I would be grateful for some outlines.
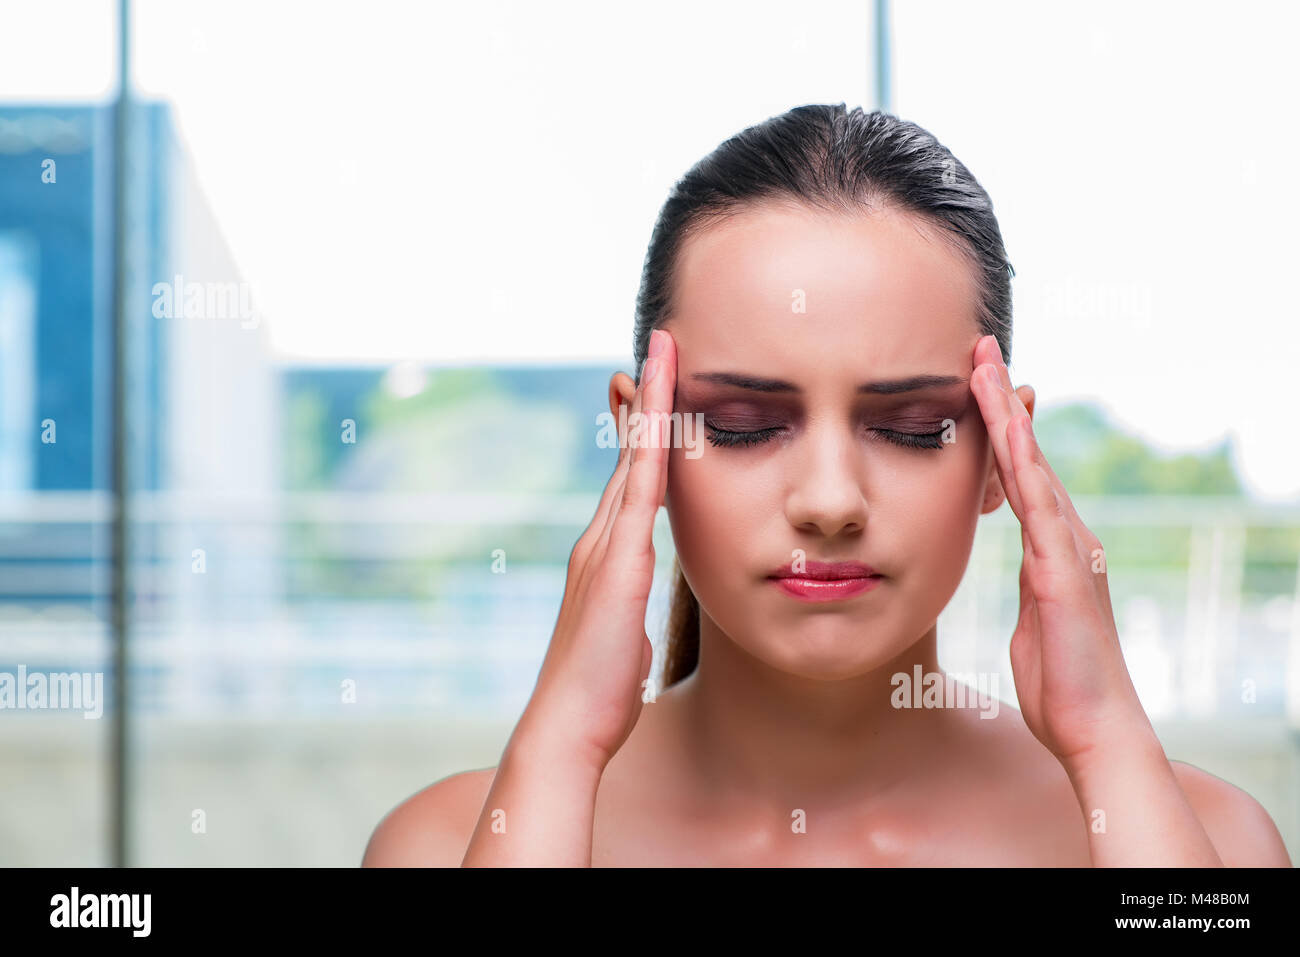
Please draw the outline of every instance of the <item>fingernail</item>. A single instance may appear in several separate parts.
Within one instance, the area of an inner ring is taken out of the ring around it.
[[[1008,393],[1014,393],[1014,387],[1010,378],[1009,371],[999,352],[996,366],[998,370],[1000,380],[1003,387]]]
[[[647,383],[653,380],[658,371],[660,363],[657,358],[648,358],[644,365],[643,370],[642,382]]]
[[[661,330],[654,330],[651,334],[649,345],[649,356],[653,357],[658,355],[663,351],[665,335]]]

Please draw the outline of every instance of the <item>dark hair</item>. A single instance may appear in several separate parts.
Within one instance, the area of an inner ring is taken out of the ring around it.
[[[978,320],[982,333],[995,335],[1004,360],[1009,363],[1012,310],[1010,279],[1014,275],[988,195],[967,168],[926,129],[883,111],[848,110],[841,105],[803,105],[737,133],[692,167],[675,185],[657,217],[646,255],[636,305],[633,354],[639,383],[651,332],[669,321],[673,310],[673,286],[676,261],[687,237],[762,201],[792,201],[815,208],[848,213],[872,207],[893,207],[948,231],[975,268],[978,287]],[[699,605],[675,559],[663,687],[669,687],[690,674],[699,662]]]

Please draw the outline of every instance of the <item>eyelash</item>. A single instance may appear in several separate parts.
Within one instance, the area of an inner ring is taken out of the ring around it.
[[[723,430],[706,423],[707,438],[714,447],[748,447],[764,443],[781,431],[781,427],[774,427],[748,432],[739,432]],[[909,433],[874,428],[872,431],[891,443],[904,448],[926,450],[936,450],[942,448],[944,429],[931,433]]]
[[[738,446],[750,446],[760,444],[767,441],[780,431],[780,427],[775,427],[748,432],[738,432],[719,429],[706,423],[707,436],[712,445],[729,447]]]

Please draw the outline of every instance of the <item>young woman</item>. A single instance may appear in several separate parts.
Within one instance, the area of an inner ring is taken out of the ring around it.
[[[1033,389],[1009,381],[1012,272],[989,197],[968,170],[926,130],[888,114],[839,106],[802,106],[732,137],[681,179],[660,214],[645,261],[634,335],[638,377],[612,376],[610,410],[630,409],[619,460],[592,521],[571,552],[563,604],[534,692],[496,768],[457,773],[408,798],[377,826],[364,865],[806,865],[1291,866],[1276,825],[1253,798],[1217,777],[1167,758],[1136,695],[1119,647],[1101,544],[1080,518],[1032,435]],[[1022,526],[1021,612],[1009,645],[1020,709],[961,707],[937,659],[935,621],[963,578],[978,520],[1006,499]],[[643,626],[654,566],[651,529],[660,504],[668,509],[677,559],[664,691],[647,690],[652,646]],[[703,417],[707,443],[692,451],[667,413]]]

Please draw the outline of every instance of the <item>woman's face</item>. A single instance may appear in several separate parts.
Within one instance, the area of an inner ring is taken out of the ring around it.
[[[675,338],[678,360],[675,412],[703,413],[706,427],[696,451],[671,449],[666,504],[679,561],[704,614],[744,650],[775,668],[810,678],[845,679],[882,666],[928,632],[964,575],[979,515],[1001,502],[1001,489],[981,413],[969,386],[974,348],[979,338],[973,268],[935,229],[894,210],[838,216],[795,206],[763,205],[697,234],[682,247],[675,287],[675,313],[665,327]],[[874,588],[846,598],[812,602],[793,597],[768,576],[802,557],[804,563],[861,561],[883,575]],[[950,383],[898,391],[897,381],[918,376],[944,377]],[[714,445],[718,431],[755,434],[734,445]],[[900,445],[896,433],[913,434],[922,447]],[[723,375],[767,382],[736,383]]]

